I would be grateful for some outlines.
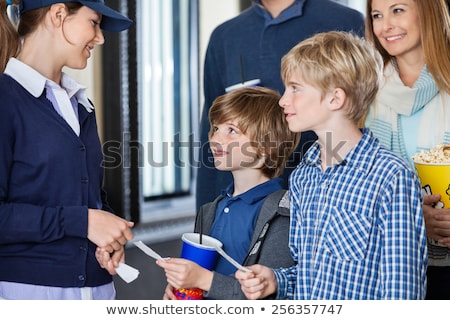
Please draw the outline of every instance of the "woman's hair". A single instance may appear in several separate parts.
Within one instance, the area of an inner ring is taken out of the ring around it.
[[[421,43],[424,54],[427,67],[435,80],[439,88],[450,94],[450,56],[449,52],[450,48],[450,0],[414,0],[417,6],[417,10],[419,17]],[[372,0],[368,0],[366,7],[366,33],[365,38],[372,42],[381,54],[383,58],[385,65],[394,58],[383,47],[378,40],[373,31],[372,4]]]
[[[257,157],[259,158],[265,156],[265,161],[262,171],[264,175],[270,178],[281,176],[289,157],[294,150],[298,143],[300,135],[290,131],[283,111],[279,105],[280,94],[274,90],[262,87],[246,87],[225,94],[215,99],[209,111],[209,119],[211,127],[209,134],[210,140],[214,132],[214,126],[228,122],[233,122],[249,139],[252,144],[256,149]]]
[[[11,21],[8,15],[8,10],[7,12],[8,5],[7,0],[0,0],[0,47],[1,45],[0,54],[0,71],[3,72],[10,57],[14,57],[18,54],[20,46],[20,39],[18,34],[16,28]],[[20,0],[12,0],[13,4],[18,4]]]
[[[0,70],[3,72],[9,59],[12,57],[16,57],[20,51],[21,45],[21,38],[35,31],[38,25],[39,25],[50,8],[50,6],[40,8],[23,13],[20,18],[18,26],[14,26],[7,14],[7,9],[8,7],[7,0],[0,0],[0,44],[1,48],[0,53]],[[69,14],[75,13],[83,4],[76,2],[66,2],[65,5]],[[21,0],[10,0],[13,4],[18,4]]]
[[[382,76],[383,61],[380,55],[371,43],[360,37],[348,32],[331,31],[329,32],[319,33],[301,42],[294,47],[281,59],[281,76],[285,85],[293,76],[298,75],[304,82],[321,90],[323,99],[328,92],[336,88],[342,89],[346,95],[346,103],[345,107],[347,118],[358,124],[368,111],[378,91]]]

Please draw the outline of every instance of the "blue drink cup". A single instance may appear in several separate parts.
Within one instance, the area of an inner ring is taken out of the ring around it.
[[[200,233],[183,233],[182,238],[183,243],[182,246],[181,257],[195,262],[201,266],[209,270],[213,270],[216,264],[219,255],[215,248],[218,246],[222,248],[222,243],[216,239],[206,235],[202,235],[202,243],[200,243]]]
[[[200,233],[184,233],[182,236],[182,245],[181,258],[188,259],[209,270],[213,270],[217,262],[219,255],[215,248],[218,246],[222,248],[222,243],[218,240],[212,237],[206,235],[202,235],[202,243],[200,243]],[[174,294],[178,300],[199,300],[203,299],[203,290],[196,288],[185,288],[181,289],[175,289]]]

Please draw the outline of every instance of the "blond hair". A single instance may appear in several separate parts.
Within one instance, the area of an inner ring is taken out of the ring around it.
[[[248,87],[236,90],[218,97],[213,103],[209,111],[209,119],[211,127],[209,134],[210,140],[214,132],[214,126],[232,121],[249,139],[256,148],[258,158],[265,156],[266,158],[262,171],[264,175],[270,178],[276,177],[281,175],[286,165],[288,158],[298,144],[300,135],[290,131],[284,114],[279,104],[280,94],[274,90],[262,87]]]
[[[294,73],[299,74],[304,81],[311,85],[316,86],[322,91],[322,96],[336,88],[342,89],[345,93],[347,98],[345,107],[349,119],[358,124],[366,114],[378,91],[382,75],[382,58],[372,45],[359,36],[346,32],[332,31],[317,34],[299,43],[282,58],[281,67],[281,76],[285,84]]]

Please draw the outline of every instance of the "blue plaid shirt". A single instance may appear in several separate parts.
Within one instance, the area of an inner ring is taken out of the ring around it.
[[[364,129],[362,139],[347,155],[344,160],[322,172],[319,146],[316,142],[306,154],[303,160],[290,176],[291,212],[290,249],[292,256],[298,264],[288,269],[275,269],[279,299],[421,299],[425,298],[427,257],[426,234],[422,211],[422,197],[420,183],[407,163],[380,145],[379,141],[374,138],[369,130]]]

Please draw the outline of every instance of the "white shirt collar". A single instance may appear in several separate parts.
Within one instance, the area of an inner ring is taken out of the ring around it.
[[[36,98],[38,98],[43,92],[47,81],[51,81],[29,66],[15,58],[10,58],[4,72],[14,79]],[[92,112],[94,108],[86,96],[86,88],[78,83],[72,78],[63,72],[61,80],[62,87],[66,90],[70,98],[76,96],[78,103],[82,104],[88,112]]]

